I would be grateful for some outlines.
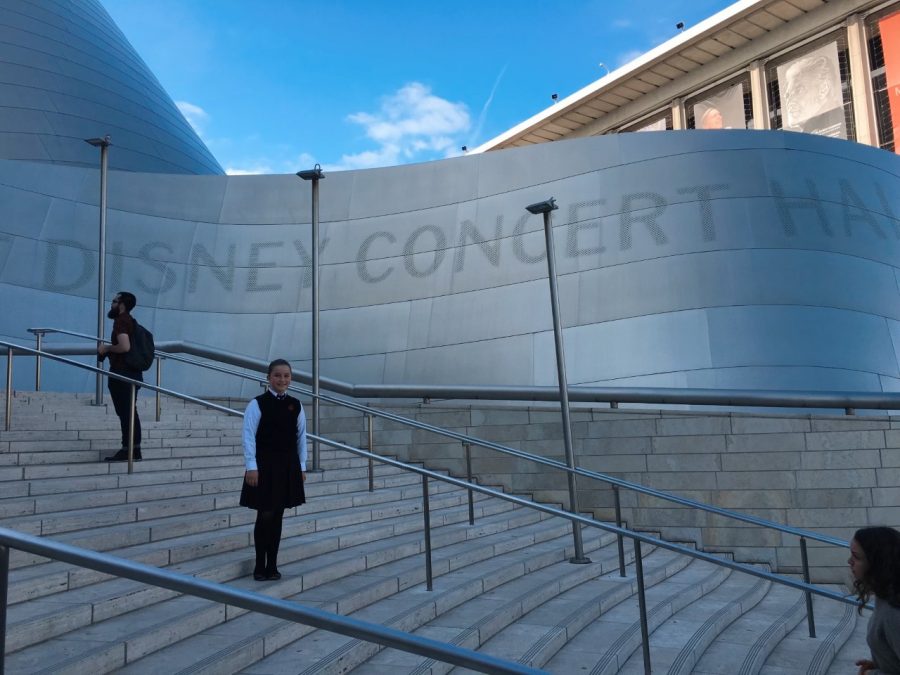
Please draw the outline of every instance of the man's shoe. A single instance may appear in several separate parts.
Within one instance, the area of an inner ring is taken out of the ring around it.
[[[268,580],[278,580],[282,578],[281,573],[276,569],[270,571],[268,570],[266,571],[265,578]]]
[[[267,575],[263,572],[259,571],[255,569],[253,573],[253,576],[254,580],[259,581],[263,581],[267,579]]]
[[[104,461],[111,462],[128,462],[128,452],[126,448],[122,448],[113,455],[106,457]],[[141,461],[142,459],[140,448],[134,448],[134,452],[133,457],[134,461]]]

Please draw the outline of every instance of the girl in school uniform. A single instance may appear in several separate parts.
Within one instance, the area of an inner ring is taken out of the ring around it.
[[[244,414],[243,437],[245,473],[240,500],[241,505],[257,511],[254,533],[256,560],[253,575],[256,581],[281,579],[276,563],[281,536],[284,510],[305,503],[304,483],[306,479],[307,448],[305,415],[300,401],[286,393],[292,381],[291,366],[287,360],[277,359],[269,364],[267,376],[269,386],[267,391],[249,402]]]

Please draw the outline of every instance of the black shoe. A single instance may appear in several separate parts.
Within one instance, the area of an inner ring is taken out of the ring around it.
[[[128,462],[128,452],[126,448],[122,448],[113,455],[106,457],[104,461],[111,462]],[[142,459],[140,448],[135,448],[133,457],[134,461],[141,461]]]
[[[268,580],[278,580],[282,578],[281,573],[276,569],[270,571],[268,570],[266,571],[265,578]]]
[[[266,574],[255,569],[253,573],[253,576],[254,580],[259,581],[263,581],[267,579],[268,578]]]

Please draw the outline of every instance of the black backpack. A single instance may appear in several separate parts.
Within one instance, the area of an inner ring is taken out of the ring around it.
[[[146,371],[152,366],[155,356],[155,348],[154,339],[152,333],[142,326],[134,319],[134,330],[131,339],[131,345],[130,349],[124,356],[124,361],[127,368],[131,370]]]

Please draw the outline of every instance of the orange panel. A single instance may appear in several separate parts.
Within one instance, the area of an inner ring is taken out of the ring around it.
[[[879,27],[881,35],[885,61],[886,85],[891,114],[894,142],[894,151],[900,155],[900,11],[879,21]]]

